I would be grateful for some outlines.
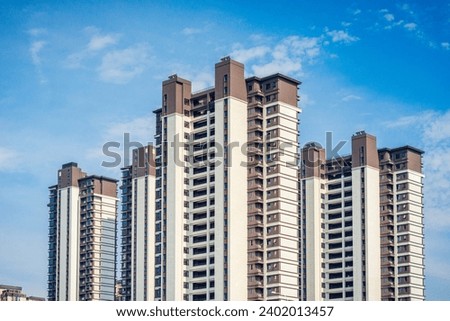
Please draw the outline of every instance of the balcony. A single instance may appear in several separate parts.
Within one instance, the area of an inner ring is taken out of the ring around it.
[[[256,179],[258,180],[255,180],[249,181],[248,185],[248,189],[251,190],[258,189],[262,190],[263,188],[263,182],[264,181]]]
[[[263,265],[259,263],[257,263],[253,265],[250,265],[255,267],[251,269],[249,265],[248,268],[248,274],[253,275],[258,274],[262,274],[263,272]]]
[[[272,179],[268,179],[267,183],[267,187],[270,187],[274,186],[279,185],[279,182],[277,178],[270,178]]]
[[[263,257],[261,256],[254,256],[256,255],[250,256],[249,254],[248,261],[250,263],[259,263],[263,261]]]
[[[263,235],[263,231],[261,230],[250,229],[248,232],[248,236],[249,238],[258,237],[262,237]]]
[[[258,193],[253,192],[248,195],[248,201],[253,202],[262,202],[263,200],[263,196],[261,192],[259,193]]]
[[[388,176],[382,175],[384,176],[380,179],[380,183],[384,184],[391,183],[392,183],[392,175]]]
[[[259,241],[253,241],[253,244],[249,244],[248,247],[248,249],[249,251],[254,250],[262,250],[263,248],[263,243],[262,241],[258,242]]]
[[[262,287],[263,285],[263,281],[262,279],[258,279],[256,280],[249,280],[248,282],[248,286],[251,287]]]
[[[268,237],[270,235],[274,235],[279,234],[280,230],[279,232],[279,227],[277,226],[271,226],[273,227],[268,227],[267,229],[267,233]]]
[[[262,214],[263,210],[262,207],[253,206],[249,206],[248,209],[248,214]]]
[[[278,275],[274,275],[272,276],[268,276],[267,280],[267,284],[271,284],[280,283],[280,276]]]
[[[256,170],[250,170],[249,174],[248,175],[249,178],[262,178],[263,176],[262,172],[260,172]]]
[[[262,119],[263,117],[263,109],[261,108],[257,108],[253,109],[249,109],[248,114],[248,119],[259,118],[257,119]]]
[[[267,203],[267,211],[278,210],[279,210],[279,206],[278,202],[273,202],[271,203]]]
[[[247,150],[247,155],[263,155],[263,152],[261,148],[257,147],[248,147]]]
[[[263,294],[261,293],[253,292],[248,294],[248,300],[262,300],[263,298]]]
[[[262,141],[262,133],[261,135],[249,134],[248,136],[248,140],[249,142]]]
[[[251,131],[256,130],[254,129],[261,130],[262,130],[262,121],[258,120],[254,120],[256,121],[250,121],[248,124],[248,130]]]
[[[261,226],[263,225],[263,221],[262,216],[252,216],[248,218],[248,226],[250,227]]]

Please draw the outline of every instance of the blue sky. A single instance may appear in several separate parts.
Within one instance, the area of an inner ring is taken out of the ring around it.
[[[264,76],[277,71],[301,80],[301,142],[316,141],[324,143],[325,132],[332,131],[335,141],[348,140],[354,132],[363,129],[377,136],[379,147],[394,147],[409,144],[425,150],[426,297],[432,300],[450,300],[450,253],[448,246],[450,239],[450,119],[449,93],[450,83],[450,6],[448,1],[367,1],[363,2],[337,1],[162,1],[158,3],[137,1],[80,2],[70,1],[2,1],[0,8],[0,161],[0,283],[21,285],[28,294],[46,296],[47,218],[48,187],[56,182],[56,171],[64,162],[75,161],[87,172],[119,177],[119,168],[103,168],[100,162],[111,160],[102,154],[102,145],[109,141],[123,142],[123,132],[131,132],[131,139],[144,143],[152,140],[154,125],[152,110],[160,105],[161,82],[174,73],[193,81],[195,91],[212,85],[214,64],[227,54],[246,64],[246,75]],[[343,153],[348,152],[349,144],[345,144]]]

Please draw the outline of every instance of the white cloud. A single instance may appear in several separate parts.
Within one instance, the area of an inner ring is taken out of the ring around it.
[[[36,37],[47,33],[47,30],[43,28],[32,28],[27,31],[28,34],[34,37]]]
[[[30,52],[32,62],[35,67],[39,81],[42,84],[46,84],[47,80],[43,73],[42,69],[41,64],[42,63],[40,53],[47,43],[44,41],[40,40],[38,41],[34,41],[32,42],[29,50]]]
[[[300,71],[302,66],[299,60],[294,59],[292,58],[286,57],[282,59],[276,59],[268,63],[261,65],[253,65],[252,69],[255,75],[264,76],[276,73],[280,73],[287,74],[298,72]]]
[[[149,114],[143,116],[128,120],[124,122],[120,122],[112,123],[106,127],[105,132],[103,136],[108,141],[114,141],[123,142],[125,132],[130,134],[130,140],[138,142],[143,145],[147,144],[149,142],[153,141],[154,130],[154,126],[155,118],[153,114]]]
[[[450,50],[450,43],[448,42],[442,42],[441,45],[441,47],[447,50]]]
[[[116,44],[118,40],[118,35],[108,34],[106,35],[94,35],[90,40],[88,45],[87,46],[87,50],[90,51],[96,51],[101,50],[107,47],[108,46]]]
[[[271,41],[272,39],[272,37],[261,34],[253,34],[249,36],[249,38],[250,40],[256,43],[267,43]]]
[[[344,27],[348,27],[352,24],[350,22],[346,22],[345,21],[341,22],[341,25]]]
[[[102,164],[103,169],[107,171],[109,176],[120,176],[120,168],[127,165],[130,161],[131,151],[136,148],[153,142],[154,131],[155,127],[155,118],[153,114],[148,114],[146,115],[120,122],[112,122],[106,125],[103,129],[102,137],[103,141],[99,142],[96,147],[91,147],[85,150],[84,154],[87,160],[97,165]],[[114,146],[106,147],[109,152],[118,154],[120,157],[120,164],[115,164],[115,166],[103,166],[115,161],[114,156],[108,155],[104,153],[105,144],[110,143],[111,142],[118,143],[120,147]]]
[[[0,147],[0,172],[2,171],[6,171],[15,169],[20,161],[19,153],[14,150],[8,148],[2,147]]]
[[[262,76],[279,72],[286,74],[297,74],[301,71],[303,62],[307,61],[312,62],[320,53],[322,38],[320,37],[310,37],[290,36],[283,39],[272,47],[266,48],[264,47],[255,52],[259,54],[259,57],[263,57],[263,52],[264,54],[265,61],[252,65],[251,69],[255,75]],[[249,53],[256,53],[250,49]]]
[[[43,49],[46,44],[46,42],[44,41],[33,41],[30,48],[30,52],[33,64],[36,65],[40,65],[41,63],[41,59],[39,55],[40,51]]]
[[[356,95],[350,94],[351,95],[347,95],[342,98],[342,101],[347,102],[352,101],[359,100],[363,99],[361,97]]]
[[[362,11],[359,9],[357,9],[353,11],[353,15],[359,15]]]
[[[312,64],[321,56],[323,47],[328,45],[332,41],[338,44],[343,43],[349,43],[360,39],[350,35],[345,31],[331,30],[325,29],[325,34],[318,37],[290,36],[282,39],[275,43],[255,46],[246,48],[239,44],[235,44],[230,55],[235,59],[242,62],[247,63],[248,70],[252,70],[252,74],[259,76],[264,76],[275,73],[290,74],[294,76],[301,76],[303,67],[305,63]],[[334,59],[338,56],[334,54],[328,55]]]
[[[112,51],[103,56],[100,67],[98,68],[99,76],[102,81],[118,84],[123,84],[127,83],[140,74],[147,68],[150,62],[150,55],[148,45],[139,44],[125,49]]]
[[[395,18],[393,14],[389,13],[388,13],[384,15],[384,17],[386,21],[391,22],[394,20],[395,20]]]
[[[309,96],[308,94],[303,92],[300,96],[300,105],[302,108],[311,106],[316,104],[316,101]]]
[[[256,46],[258,47],[254,47],[246,49],[243,48],[235,49],[231,52],[230,56],[234,59],[245,64],[247,62],[254,59],[264,57],[270,50],[271,49],[267,46]]]
[[[191,79],[193,91],[202,90],[209,87],[213,85],[215,80],[213,74],[210,74],[212,73],[206,71],[195,73],[195,74],[188,78]]]
[[[89,58],[96,57],[101,51],[118,43],[120,35],[111,33],[107,34],[100,34],[100,32],[97,28],[93,27],[87,27],[84,32],[91,34],[89,41],[85,47],[81,50],[77,52],[70,54],[66,59],[66,66],[69,68],[74,68],[74,69],[82,67],[82,62]]]
[[[199,28],[187,27],[180,32],[184,35],[190,36],[191,35],[198,34],[203,32],[203,30]]]
[[[384,122],[384,124],[383,125],[389,128],[398,128],[405,127],[414,126],[430,121],[434,116],[435,118],[435,113],[433,112],[428,111],[415,115],[404,116],[395,120]]]
[[[344,43],[348,43],[356,41],[360,40],[359,39],[358,37],[349,35],[348,32],[341,30],[331,30],[333,31],[328,31],[326,34],[332,38],[332,42],[336,43],[340,43],[340,42]]]
[[[445,114],[437,116],[428,120],[424,125],[425,130],[424,137],[428,143],[439,143],[446,140],[450,139],[450,111],[447,111]]]
[[[415,23],[406,23],[405,25],[404,23],[404,28],[408,30],[408,31],[412,31],[416,29],[417,28],[417,24]]]

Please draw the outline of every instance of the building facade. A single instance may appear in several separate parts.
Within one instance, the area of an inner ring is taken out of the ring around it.
[[[307,300],[379,300],[381,296],[380,273],[380,227],[379,204],[379,177],[378,156],[375,137],[362,132],[352,136],[352,155],[326,160],[324,149],[315,144],[306,145],[302,153],[302,249],[302,270],[303,274],[302,299]]]
[[[385,148],[379,150],[380,170],[380,205],[381,231],[381,272],[382,300],[397,300],[401,301],[424,300],[424,243],[423,184],[422,159],[423,151],[410,146],[405,146],[399,148],[391,149]]]
[[[325,150],[316,143],[307,144],[302,151],[301,185],[302,195],[302,300],[423,300],[423,279],[424,275],[423,254],[423,208],[421,151],[408,146],[395,149],[377,149],[375,137],[364,132],[359,132],[352,136],[352,155],[326,160]]]
[[[121,271],[120,299],[126,301],[143,301],[154,300],[155,240],[155,149],[150,145],[137,149],[133,150],[132,164],[122,169],[122,183],[121,187],[122,203],[122,214]]]
[[[116,260],[117,186],[116,180],[101,176],[89,176],[80,169],[76,163],[66,163],[58,172],[58,184],[50,187],[49,212],[49,258],[48,281],[48,300],[55,301],[114,300]]]
[[[0,301],[45,301],[45,298],[33,296],[29,296],[23,292],[22,287],[18,286],[4,285],[0,284]]]
[[[154,300],[261,300],[298,299],[299,293],[299,238],[297,164],[298,150],[298,118],[297,95],[298,81],[279,74],[263,78],[245,78],[243,65],[226,57],[215,65],[215,87],[193,93],[190,82],[175,75],[163,82],[162,97],[162,108],[155,111],[157,127],[155,139],[156,147],[155,267]]]

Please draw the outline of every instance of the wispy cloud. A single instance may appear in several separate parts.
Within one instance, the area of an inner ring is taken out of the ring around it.
[[[103,49],[111,45],[113,45],[117,43],[119,36],[114,34],[109,34],[105,35],[93,35],[90,40],[87,46],[87,50],[92,52],[93,51],[98,51]]]
[[[267,46],[256,46],[258,47],[254,47],[246,49],[243,48],[235,49],[231,52],[230,56],[234,59],[245,64],[247,62],[256,58],[260,58],[265,56],[266,54],[270,52],[270,48]]]
[[[46,44],[46,42],[41,40],[37,41],[33,41],[31,44],[30,49],[30,53],[33,64],[36,65],[36,66],[41,64],[41,59],[39,54]]]
[[[39,81],[40,84],[45,84],[47,83],[47,79],[44,75],[41,64],[42,64],[41,56],[41,52],[44,48],[46,46],[47,42],[43,40],[35,40],[31,42],[31,44],[29,50],[32,62],[35,67],[36,71]]]
[[[20,157],[19,153],[14,150],[0,146],[0,172],[5,171],[9,171],[15,169],[20,161]]]
[[[191,78],[190,77],[192,83],[192,87],[194,91],[199,90],[201,90],[211,86],[214,84],[214,77],[210,72],[206,71],[201,71],[193,74]]]
[[[353,11],[353,15],[357,15],[361,14],[362,11],[359,9],[357,9]]]
[[[444,114],[440,115],[435,113],[434,117],[429,117],[427,121],[424,124],[425,130],[424,137],[428,143],[432,143],[434,144],[439,143],[448,139],[450,139],[450,110]],[[450,141],[446,142],[450,145]]]
[[[441,47],[445,49],[446,50],[450,50],[450,43],[448,42],[442,42],[441,45]]]
[[[108,146],[108,151],[121,155],[120,163],[113,167],[106,166],[102,168],[108,172],[108,175],[116,176],[120,176],[120,168],[129,164],[132,149],[146,145],[153,142],[153,138],[155,126],[155,118],[153,114],[149,114],[119,122],[112,122],[103,127],[102,140],[96,144],[96,146],[88,148],[84,153],[87,160],[99,166],[104,162],[109,163],[113,162],[115,160],[109,155],[105,154],[103,148],[109,142],[119,143],[120,147]]]
[[[342,98],[342,101],[347,102],[352,101],[359,100],[363,99],[361,97],[356,95],[350,94],[351,95],[347,95]]]
[[[247,64],[248,67],[254,75],[263,76],[277,72],[298,76],[302,74],[302,68],[305,63],[313,63],[319,58],[323,51],[324,46],[327,46],[331,42],[338,44],[347,44],[359,40],[358,37],[350,35],[347,31],[341,30],[329,30],[326,28],[323,34],[317,37],[310,37],[294,35],[283,38],[277,42],[273,43],[273,39],[268,43],[251,47],[246,47],[239,43],[233,45],[233,49],[230,54],[232,58]],[[331,54],[330,57],[336,58],[336,55]]]
[[[337,43],[349,43],[354,42],[359,40],[359,38],[355,36],[351,36],[347,31],[341,30],[330,30],[332,31],[328,31],[326,34],[331,37],[332,42]]]
[[[322,39],[319,37],[312,37],[290,36],[283,39],[272,48],[269,50],[260,48],[259,53],[262,56],[267,56],[265,61],[253,64],[251,67],[253,73],[260,76],[279,72],[286,74],[294,73],[299,73],[302,67],[302,63],[306,61],[311,62],[320,54]]]
[[[431,120],[431,119],[435,117],[435,113],[431,111],[428,111],[415,115],[404,116],[394,120],[388,121],[383,123],[383,125],[389,128],[398,128],[414,126],[419,124],[423,122],[427,122]]]
[[[35,37],[43,35],[47,33],[47,30],[44,28],[31,28],[33,29],[29,29],[27,32],[29,35]]]
[[[189,27],[185,27],[181,32],[182,34],[188,36],[203,33],[204,31],[203,29],[199,28]]]
[[[117,44],[121,35],[112,33],[106,34],[101,34],[97,28],[93,27],[87,27],[84,32],[91,34],[89,41],[85,47],[79,51],[76,52],[69,55],[66,60],[66,66],[74,69],[82,67],[84,60],[97,56],[103,50],[107,48]]]
[[[147,144],[149,142],[153,141],[155,116],[152,114],[142,116],[138,117],[122,122],[116,122],[112,123],[106,127],[103,135],[106,140],[111,141],[119,141],[123,140],[124,133],[129,133],[131,139],[140,143],[143,145]]]
[[[384,29],[388,30],[404,24],[404,19],[396,20],[396,16],[387,9],[382,9],[378,11],[380,13],[382,18],[382,22],[385,24]]]
[[[127,83],[140,74],[147,68],[151,60],[150,55],[150,50],[148,46],[144,44],[139,44],[125,49],[112,51],[103,56],[101,64],[98,69],[99,77],[102,81],[117,84],[123,84]]]
[[[391,22],[395,20],[395,19],[394,15],[390,13],[386,13],[384,16],[385,20],[389,22]]]
[[[316,103],[316,101],[310,97],[307,93],[303,92],[300,97],[300,106],[303,108],[315,105]]]
[[[415,23],[406,23],[405,25],[404,23],[404,28],[408,30],[408,31],[412,31],[416,30],[417,26],[417,24]]]

